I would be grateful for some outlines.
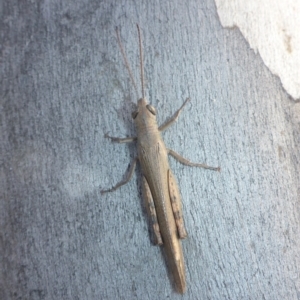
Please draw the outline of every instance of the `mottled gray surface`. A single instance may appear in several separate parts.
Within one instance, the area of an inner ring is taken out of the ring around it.
[[[1,156],[0,183],[0,299],[277,299],[300,299],[300,243],[299,154],[300,104],[292,101],[282,89],[280,82],[263,64],[261,58],[250,49],[238,30],[221,28],[213,0],[189,1],[189,6],[181,1],[157,1],[151,4],[147,1],[26,1],[6,0],[0,4],[1,64],[0,152]],[[104,133],[120,136],[134,135],[131,113],[136,96],[121,57],[114,30],[116,25],[120,27],[122,39],[136,78],[139,76],[136,22],[140,23],[143,33],[147,97],[159,112],[158,120],[160,124],[177,109],[187,96],[192,99],[176,124],[164,134],[166,145],[193,161],[222,166],[222,173],[185,167],[170,158],[170,162],[181,188],[186,224],[190,236],[183,243],[187,272],[188,291],[183,297],[176,294],[169,279],[160,249],[150,244],[147,222],[140,194],[139,169],[131,182],[113,193],[102,196],[99,189],[111,186],[121,179],[135,153],[134,145],[113,144],[104,138]]]

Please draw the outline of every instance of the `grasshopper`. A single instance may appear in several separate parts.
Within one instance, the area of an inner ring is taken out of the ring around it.
[[[145,97],[144,82],[144,73],[142,49],[141,35],[139,25],[137,24],[139,43],[141,80],[142,98],[137,101],[137,109],[131,114],[136,127],[137,137],[120,138],[112,137],[106,134],[105,136],[115,142],[122,143],[137,142],[137,156],[132,161],[128,172],[124,179],[110,189],[100,191],[103,193],[114,191],[121,186],[129,182],[134,172],[138,160],[140,164],[142,173],[142,186],[143,196],[146,201],[146,207],[150,218],[150,222],[154,233],[154,244],[159,245],[163,245],[166,259],[170,272],[174,280],[176,289],[179,293],[183,294],[186,289],[185,269],[182,248],[180,240],[186,238],[187,234],[183,219],[181,202],[179,189],[168,162],[168,153],[184,165],[199,167],[212,170],[219,171],[219,167],[211,167],[205,164],[192,163],[172,150],[166,147],[161,136],[161,132],[173,124],[178,118],[183,108],[189,100],[187,98],[183,104],[167,122],[160,126],[157,125],[155,108],[147,102]],[[116,29],[118,42],[125,64],[137,93],[137,88],[123,47],[121,41],[118,29]]]

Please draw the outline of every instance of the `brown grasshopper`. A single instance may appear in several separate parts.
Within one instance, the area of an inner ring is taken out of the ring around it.
[[[139,27],[137,23],[139,42],[142,98],[138,100],[137,108],[132,114],[135,124],[137,133],[136,137],[121,138],[111,137],[106,134],[105,137],[110,138],[113,142],[125,143],[137,141],[137,156],[132,161],[128,173],[123,180],[108,190],[102,190],[102,193],[115,191],[116,189],[125,184],[130,180],[134,172],[136,165],[138,159],[140,163],[142,172],[142,185],[143,195],[146,201],[147,210],[150,217],[155,239],[154,243],[157,245],[163,245],[168,266],[175,282],[176,290],[181,294],[185,292],[186,288],[185,270],[182,249],[180,240],[187,236],[182,214],[182,207],[179,189],[168,162],[168,153],[184,165],[199,167],[212,170],[219,171],[220,168],[211,167],[204,164],[193,163],[189,161],[170,149],[166,148],[160,133],[171,125],[176,121],[184,106],[189,100],[188,98],[169,121],[160,126],[157,125],[155,108],[146,102],[144,88],[144,74],[141,35]],[[124,60],[125,64],[136,91],[137,89],[125,52],[123,48],[118,30],[116,28],[118,41]]]

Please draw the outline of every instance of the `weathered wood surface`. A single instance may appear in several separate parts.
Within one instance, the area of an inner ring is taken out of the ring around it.
[[[56,1],[38,2],[9,0],[1,4],[1,65],[0,152],[1,156],[0,177],[0,299],[182,299],[174,291],[168,277],[160,249],[150,244],[147,222],[140,194],[139,170],[130,183],[112,194],[100,195],[100,189],[111,186],[121,179],[135,151],[134,145],[113,144],[104,138],[104,133],[119,136],[134,135],[131,113],[136,97],[117,45],[114,28],[120,26],[122,39],[135,75],[138,80],[138,47],[135,22],[142,27],[147,85],[147,97],[158,110],[160,123],[172,114],[188,96],[192,99],[183,112],[178,122],[164,134],[166,145],[195,162],[204,162],[222,167],[221,173],[185,167],[170,158],[171,165],[181,188],[186,226],[190,235],[183,243],[187,272],[188,289],[184,299],[300,299],[300,268],[299,129],[299,103],[294,103],[282,89],[279,79],[271,74],[257,55],[250,49],[238,30],[221,28],[213,1],[189,1],[189,5],[180,1],[135,2],[85,1]]]

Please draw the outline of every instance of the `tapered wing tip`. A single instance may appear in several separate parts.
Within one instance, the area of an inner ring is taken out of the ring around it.
[[[186,292],[186,281],[184,273],[182,273],[179,279],[178,277],[176,281],[175,279],[175,288],[178,293],[183,294]]]
[[[186,285],[184,284],[185,285],[179,284],[181,285],[177,285],[176,289],[178,293],[183,294],[186,292]]]

